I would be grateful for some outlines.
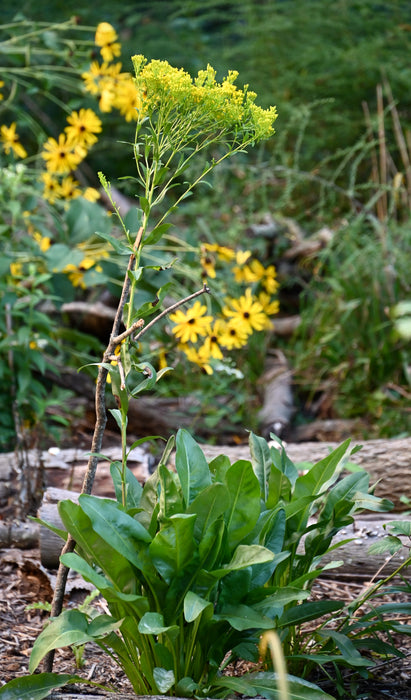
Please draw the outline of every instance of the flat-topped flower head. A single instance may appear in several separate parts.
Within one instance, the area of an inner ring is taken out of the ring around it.
[[[52,173],[61,174],[66,174],[75,169],[87,154],[87,150],[82,146],[72,143],[65,134],[60,134],[57,140],[51,137],[45,142],[41,155],[46,162],[47,170]]]
[[[209,331],[212,320],[212,316],[206,316],[207,307],[196,301],[190,309],[185,313],[179,309],[174,313],[170,315],[170,320],[175,324],[172,330],[173,334],[183,343],[191,342],[193,343],[197,342],[198,337],[206,335]]]
[[[277,116],[275,107],[264,109],[255,105],[256,94],[248,90],[248,86],[240,88],[235,85],[238,75],[237,71],[230,71],[220,84],[216,79],[216,72],[209,64],[206,70],[200,70],[194,81],[184,69],[171,66],[167,61],[154,60],[149,62],[143,55],[134,55],[132,59],[136,76],[135,83],[148,114],[152,120],[157,118],[164,123],[166,114],[176,133],[173,139],[174,144],[184,133],[187,143],[195,137],[199,141],[203,135],[220,133],[221,138],[229,133],[236,143],[245,139],[248,143],[270,137],[274,132],[273,124]]]
[[[248,288],[243,296],[237,299],[229,299],[227,304],[223,309],[223,314],[231,320],[236,322],[238,328],[242,328],[247,334],[252,334],[254,330],[259,331],[267,327],[267,317],[260,302],[252,294],[250,289]]]
[[[98,116],[90,109],[81,108],[78,112],[74,111],[66,118],[69,125],[65,129],[67,136],[67,140],[74,144],[78,144],[87,148],[94,144],[99,138],[95,135],[102,131],[102,123]]]

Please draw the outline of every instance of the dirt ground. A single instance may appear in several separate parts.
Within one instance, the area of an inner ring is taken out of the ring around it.
[[[26,609],[30,605],[51,600],[55,574],[46,570],[40,565],[39,550],[2,549],[0,555],[0,685],[27,672],[30,653],[34,642],[48,616],[47,612],[37,609]],[[411,696],[411,638],[402,637],[395,641],[406,657],[379,664],[373,673],[373,678],[360,683],[356,691],[358,699],[381,700],[388,697],[394,700],[409,700]],[[77,673],[87,679],[113,687],[119,692],[132,694],[132,688],[118,667],[95,645],[87,645],[84,651],[83,666],[77,670],[72,650],[68,649],[57,650],[53,670],[60,673]],[[358,595],[363,587],[362,583],[339,582],[334,580],[322,580],[315,584],[313,591],[315,597],[337,597],[349,601]],[[70,576],[67,589],[66,605],[75,605],[82,601],[87,593],[83,581],[75,576]],[[85,686],[77,686],[76,693],[93,693]],[[333,694],[334,688],[323,685],[324,690]],[[230,672],[242,673],[242,666]],[[351,681],[347,678],[347,687]]]

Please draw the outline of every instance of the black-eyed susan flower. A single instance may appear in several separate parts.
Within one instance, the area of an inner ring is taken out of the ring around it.
[[[225,324],[221,319],[217,319],[207,333],[203,344],[199,349],[199,355],[205,357],[219,360],[223,359],[223,353],[221,349],[221,339],[225,331]]]
[[[274,294],[278,288],[278,282],[276,278],[276,270],[273,264],[265,268],[258,259],[252,259],[243,269],[244,282],[251,284],[257,282],[261,282],[262,285],[269,294]]]
[[[67,138],[65,134],[60,134],[57,140],[51,137],[45,142],[41,155],[46,162],[46,167],[49,172],[57,174],[65,174],[75,169],[84,158],[87,153],[86,149],[82,146],[70,142]]]
[[[250,333],[247,330],[244,324],[239,324],[236,319],[232,319],[225,323],[223,328],[219,337],[219,344],[228,350],[237,349],[243,347],[247,344]]]
[[[112,61],[114,57],[120,56],[121,52],[121,44],[117,42],[118,36],[112,25],[106,22],[101,22],[97,27],[95,37],[95,44],[100,47],[100,52],[104,61],[108,62]]]
[[[237,323],[238,327],[243,329],[246,333],[251,334],[254,330],[259,331],[266,328],[267,321],[267,317],[263,310],[262,306],[256,297],[252,295],[251,290],[248,288],[243,296],[237,299],[229,299],[227,304],[223,309],[223,314]]]
[[[80,189],[79,182],[70,175],[62,179],[60,186],[60,191],[59,195],[61,199],[64,199],[68,201],[74,199],[78,197],[82,194],[82,190]]]
[[[4,87],[4,81],[0,80],[0,88]],[[3,98],[3,95],[4,94],[0,93],[0,102]]]
[[[95,135],[102,131],[102,122],[92,109],[85,109],[83,108],[78,111],[73,111],[67,119],[69,125],[65,129],[67,136],[67,140],[72,143],[88,148],[95,143],[99,138]]]
[[[27,156],[27,152],[19,141],[19,137],[16,132],[16,124],[14,121],[9,127],[5,125],[1,125],[0,130],[0,139],[2,143],[4,151],[8,155],[11,151],[17,157],[21,158],[25,158]]]
[[[258,300],[263,308],[264,312],[267,316],[271,316],[277,314],[279,310],[279,301],[275,299],[273,300],[269,294],[265,292],[260,292],[258,295]],[[271,322],[267,319],[268,323],[267,327],[271,327]]]
[[[51,175],[48,171],[41,174],[40,178],[43,182],[44,187],[43,194],[43,198],[50,203],[53,204],[56,200],[60,198],[60,185],[57,179]]]
[[[180,346],[181,351],[182,350],[189,361],[199,366],[206,374],[210,375],[214,372],[209,362],[210,357],[203,348],[197,349],[195,347],[184,345]]]
[[[171,332],[183,343],[191,342],[193,343],[197,342],[199,336],[202,336],[209,332],[211,322],[213,320],[211,316],[206,316],[207,308],[197,300],[189,310],[185,313],[179,309],[174,313],[170,315],[170,320],[175,324]]]

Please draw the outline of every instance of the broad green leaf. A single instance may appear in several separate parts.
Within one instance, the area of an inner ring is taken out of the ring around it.
[[[368,554],[373,555],[382,554],[387,552],[388,554],[392,555],[402,549],[403,544],[400,538],[391,535],[387,535],[371,545],[368,549]]]
[[[50,651],[62,647],[84,643],[93,639],[88,632],[88,621],[86,615],[78,610],[74,609],[63,611],[57,618],[53,618],[37,638],[33,646],[30,658],[29,667],[30,674],[36,669],[43,658]]]
[[[238,460],[226,471],[225,480],[229,495],[229,503],[224,515],[227,528],[229,550],[233,551],[236,546],[242,542],[245,538],[253,529],[257,523],[260,512],[260,488],[258,480],[249,461],[243,460]]]
[[[350,442],[348,439],[324,458],[312,466],[307,473],[299,477],[296,481],[294,495],[295,498],[318,495],[325,490],[335,482],[348,460],[349,456],[347,452]]]
[[[281,447],[270,446],[270,452],[273,464],[289,481],[292,487],[294,486],[299,474],[298,468],[287,455],[286,447],[280,440],[276,439],[280,446]]]
[[[283,700],[282,696],[278,688],[277,683],[278,675],[274,672],[258,672],[256,673],[246,674],[239,679],[235,678],[225,679],[219,679],[219,684],[236,690],[235,684],[231,684],[231,681],[241,680],[243,684],[248,684],[248,689],[247,694],[253,696],[257,694],[271,700]],[[334,697],[326,693],[316,685],[307,681],[291,675],[287,675],[289,694],[287,700],[335,700]]]
[[[138,568],[142,568],[142,561],[135,543],[137,542],[149,543],[152,539],[146,529],[136,520],[123,511],[115,501],[108,499],[101,499],[94,496],[84,494],[79,497],[80,506],[90,519],[94,530],[115,550]]]
[[[160,492],[159,503],[160,507],[159,514],[159,520],[162,521],[169,518],[174,515],[180,514],[184,511],[182,494],[179,482],[174,472],[172,472],[163,464],[159,464],[158,471],[160,479]]]
[[[164,618],[161,613],[151,612],[146,612],[138,623],[138,629],[141,634],[148,634],[157,635],[168,632],[175,629],[177,625],[168,626],[164,624]]]
[[[164,234],[165,234],[172,224],[168,223],[164,223],[157,226],[145,237],[144,241],[144,245],[153,245],[159,241]]]
[[[221,561],[225,530],[226,530],[224,521],[222,519],[218,519],[209,525],[202,538],[199,543],[198,549],[201,567],[206,570],[211,570],[216,563]],[[194,525],[194,534],[195,532],[196,522]]]
[[[210,574],[217,579],[221,578],[231,572],[243,569],[255,565],[261,564],[272,561],[275,555],[267,549],[258,545],[239,545],[235,551],[231,560],[229,563],[223,565],[221,568],[210,571]]]
[[[109,582],[105,577],[100,574],[81,557],[77,553],[73,552],[74,553],[66,553],[59,558],[64,565],[80,574],[85,580],[91,582],[100,591],[110,586]]]
[[[249,438],[249,442],[252,466],[260,484],[261,497],[266,504],[268,495],[268,485],[272,462],[269,446],[264,438],[257,436],[251,432]]]
[[[192,622],[207,608],[214,608],[211,602],[206,600],[195,593],[191,591],[188,591],[184,599],[184,615],[185,619],[188,623]]]
[[[175,682],[174,672],[171,670],[167,670],[163,668],[155,667],[153,670],[153,674],[154,680],[158,689],[161,694],[165,694],[171,689]]]
[[[288,502],[291,498],[292,484],[288,476],[279,469],[273,463],[271,468],[268,485],[268,491],[266,503],[266,507],[269,509],[273,509],[277,507],[280,501]]]
[[[266,609],[271,607],[274,612],[276,608],[282,608],[290,603],[305,600],[310,596],[310,591],[292,586],[281,587],[283,586],[273,587],[269,586],[252,592],[247,598],[247,602],[253,604],[254,608],[260,611],[265,611]],[[277,614],[275,611],[273,614]]]
[[[273,623],[272,619],[268,618],[249,606],[238,604],[233,606],[228,605],[219,613],[214,614],[213,619],[218,620],[228,621],[233,628],[239,631],[243,631],[249,629],[270,629],[273,627]]]
[[[194,535],[197,541],[201,541],[204,535],[213,522],[219,518],[224,512],[226,508],[228,497],[227,487],[220,483],[215,483],[208,486],[198,494],[187,509],[187,513],[197,514],[197,516],[194,527]]]
[[[78,676],[69,674],[45,673],[38,674],[30,675],[19,678],[15,678],[0,688],[0,696],[1,700],[41,700],[48,697],[53,690],[72,683],[91,683],[86,680]]]
[[[131,577],[134,578],[134,572],[129,562],[106,542],[104,538],[94,531],[90,519],[78,504],[68,501],[61,501],[58,506],[60,516],[64,524],[84,553],[88,560],[88,564],[96,564],[104,572],[106,576],[116,587],[121,588],[128,585]]]
[[[285,611],[278,622],[278,627],[293,626],[300,625],[305,622],[315,619],[327,614],[340,610],[344,605],[343,601],[323,600],[305,603],[298,606],[293,607]]]
[[[266,548],[259,545],[238,545],[234,553],[230,562],[224,567],[233,570],[234,570],[257,564],[265,563],[274,559],[274,554]]]
[[[132,251],[132,246],[127,244],[122,240],[117,238],[111,234],[96,230],[95,234],[104,240],[110,243],[113,248],[118,255],[130,255]]]
[[[355,505],[357,510],[368,510],[376,512],[386,512],[391,510],[394,508],[394,504],[389,500],[385,498],[380,498],[375,496],[371,494],[365,494],[360,492],[356,494],[355,501]]]
[[[180,679],[176,685],[175,692],[176,697],[191,697],[195,696],[195,692],[198,688],[198,684],[192,678],[188,677],[184,677]]]
[[[186,430],[182,429],[178,431],[176,438],[176,446],[175,465],[180,481],[186,507],[188,507],[200,491],[211,484],[211,476],[207,461],[200,447]]]
[[[209,463],[209,468],[214,477],[214,482],[224,482],[226,473],[231,466],[230,460],[228,456],[222,454],[212,459]]]
[[[390,521],[384,525],[384,528],[390,530],[391,534],[396,535],[402,535],[406,536],[411,537],[411,520],[402,520],[400,521]]]
[[[103,637],[112,632],[118,629],[122,625],[122,620],[118,620],[114,619],[111,615],[103,614],[99,615],[91,620],[88,627],[88,632],[91,637],[97,639]]]
[[[46,528],[60,537],[66,542],[68,535],[67,531],[57,527],[37,517],[29,516],[28,517],[30,520],[37,523]]]
[[[335,643],[344,658],[344,661],[351,666],[369,666],[369,659],[363,658],[350,639],[345,635],[334,630],[327,630],[322,632],[322,636],[331,638]]]
[[[324,506],[321,511],[321,520],[331,520],[333,513],[337,514],[339,510],[337,505],[342,501],[349,501],[353,503],[356,493],[361,492],[368,492],[369,484],[369,476],[367,472],[363,471],[350,474],[345,477],[334,486],[329,492],[326,497]]]
[[[125,472],[126,502],[125,506],[127,510],[139,507],[143,488],[131,470],[126,466]],[[110,472],[115,490],[117,503],[121,503],[122,499],[122,466],[120,462],[112,462],[110,466]]]
[[[172,516],[156,535],[150,545],[149,550],[154,566],[167,583],[171,583],[173,577],[182,573],[184,569],[192,563],[193,555],[196,549],[193,535],[195,515],[184,514]]]

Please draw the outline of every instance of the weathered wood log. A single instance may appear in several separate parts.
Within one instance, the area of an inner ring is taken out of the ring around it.
[[[31,549],[38,546],[39,532],[38,525],[32,522],[7,521],[1,522],[0,520],[0,548],[6,548],[15,547],[21,549]]]

